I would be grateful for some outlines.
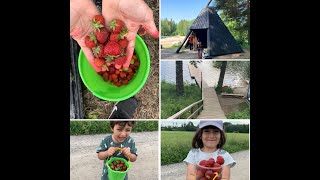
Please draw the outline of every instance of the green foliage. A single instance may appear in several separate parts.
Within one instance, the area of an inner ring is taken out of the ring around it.
[[[176,96],[176,85],[171,83],[168,83],[162,80],[161,85],[161,119],[166,119],[186,107],[193,103],[198,101],[202,99],[201,93],[201,89],[195,84],[189,84],[185,82],[184,85],[184,95],[182,96]],[[188,115],[183,116],[184,117]]]
[[[188,153],[192,147],[192,141],[194,134],[194,132],[179,131],[161,131],[161,165],[165,165],[170,164],[177,163],[181,162],[187,157]],[[231,153],[249,149],[249,134],[247,133],[226,133],[226,137],[227,139],[226,143],[223,148],[225,150]]]
[[[70,121],[70,135],[84,135],[97,134],[112,133],[111,128],[109,124],[109,121]],[[135,125],[132,131],[133,132],[140,132],[153,131],[157,131],[158,129],[158,121],[136,121]]]
[[[220,69],[222,65],[222,61],[212,61],[213,67],[216,68]]]
[[[247,124],[238,124],[224,123],[224,126],[225,132],[234,133],[249,133],[249,125]]]
[[[172,20],[173,19],[169,20],[166,18],[163,20],[161,20],[161,35],[164,36],[172,36],[176,30],[177,28],[177,24]]]
[[[177,24],[171,19],[172,20],[168,20],[166,17],[164,20],[161,20],[161,35],[164,36],[173,36],[178,35],[185,36],[189,30],[190,27],[194,21],[194,19],[190,20],[182,20]]]
[[[250,26],[250,9],[249,7],[250,1],[246,0],[235,0],[231,1],[219,0],[215,0],[217,6],[214,8],[220,12],[220,16],[224,23],[228,28],[231,33],[235,38],[241,45],[250,43],[250,36],[249,32]]]
[[[234,112],[227,114],[226,113],[226,118],[229,119],[250,119],[250,107],[246,104],[244,103],[246,107],[242,108],[241,107],[239,112]]]
[[[177,35],[186,36],[188,32],[190,27],[192,24],[194,20],[189,20],[191,21],[186,20],[182,20],[178,23],[177,28],[177,29],[175,33]]]

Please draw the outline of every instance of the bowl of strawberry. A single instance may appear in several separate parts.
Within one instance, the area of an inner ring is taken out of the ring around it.
[[[140,90],[145,84],[149,74],[150,68],[150,57],[148,49],[142,38],[137,33],[135,43],[134,52],[128,68],[124,68],[123,65],[127,60],[126,51],[128,41],[126,38],[127,30],[123,22],[117,19],[111,21],[110,25],[106,25],[102,16],[100,15],[95,15],[91,21],[92,23],[93,30],[85,39],[86,46],[91,49],[95,58],[93,63],[99,70],[99,72],[95,71],[81,49],[79,53],[78,62],[78,66],[80,77],[87,88],[97,97],[104,100],[113,101],[120,101],[125,100],[133,96],[140,91]]]
[[[131,167],[129,163],[125,159],[116,157],[113,157],[106,162],[106,166],[108,170],[108,178],[111,180],[124,179],[124,178],[126,174],[129,170]]]
[[[214,158],[210,158],[206,160],[201,160],[196,166],[196,180],[209,180],[207,179],[214,180],[219,180],[221,179],[222,165],[224,162],[224,160],[222,156],[218,156],[216,160]]]

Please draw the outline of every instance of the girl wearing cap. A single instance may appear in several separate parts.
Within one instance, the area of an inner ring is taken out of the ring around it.
[[[226,137],[223,128],[223,121],[219,120],[210,120],[204,121],[201,120],[199,124],[199,128],[196,132],[193,138],[192,143],[192,147],[184,161],[187,165],[187,180],[195,180],[197,172],[196,166],[203,160],[208,160],[212,157],[216,163],[217,157],[222,156],[217,159],[223,158],[222,164],[220,160],[219,161],[222,167],[222,170],[218,176],[214,180],[230,180],[230,170],[236,163],[230,154],[226,151],[222,149],[222,148],[226,142]],[[203,177],[207,176],[206,174],[202,174]]]

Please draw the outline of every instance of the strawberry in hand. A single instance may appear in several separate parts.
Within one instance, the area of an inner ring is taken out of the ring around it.
[[[159,38],[159,32],[156,27],[154,22],[153,13],[146,3],[142,0],[129,0],[131,1],[123,0],[109,0],[107,1],[103,1],[102,7],[104,7],[102,10],[103,17],[105,18],[106,24],[110,24],[112,20],[120,20],[124,22],[124,26],[127,28],[128,32],[126,35],[126,38],[128,42],[126,49],[127,61],[123,64],[123,68],[128,68],[130,64],[131,59],[134,52],[135,41],[137,32],[142,28],[151,36],[155,38]],[[122,26],[122,24],[115,23],[118,24],[113,26],[108,30],[117,32],[118,28]]]
[[[100,72],[102,68],[99,68],[95,65],[94,60],[95,58],[92,51],[90,47],[86,46],[85,39],[93,30],[91,23],[92,17],[100,13],[96,6],[92,0],[71,0],[70,3],[70,35],[78,44],[80,46],[89,62],[96,72]]]

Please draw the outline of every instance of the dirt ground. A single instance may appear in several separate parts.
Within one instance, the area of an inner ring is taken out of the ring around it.
[[[242,107],[246,102],[244,98],[240,98],[226,97],[221,96],[223,95],[218,95],[218,97],[221,107],[225,114],[228,114],[232,112],[238,112],[240,111]]]
[[[178,45],[180,46],[182,44],[185,37],[186,36],[170,36],[172,37],[168,37],[160,39],[161,51],[161,59],[198,59],[197,52],[198,51],[191,51],[187,48],[182,47],[179,52],[180,53],[176,53],[176,50],[179,48],[167,48],[174,45]],[[250,59],[250,52],[248,49],[244,49],[244,53],[240,53],[227,55],[217,56],[213,58],[215,59]]]
[[[92,135],[70,136],[70,180],[99,180],[102,172],[103,165],[103,161],[97,158],[96,150],[100,144],[102,138],[108,134],[100,134],[98,135]],[[138,157],[136,161],[131,163],[131,168],[128,174],[129,179],[134,180],[134,179],[138,180],[146,179],[155,180],[159,180],[159,166],[160,162],[159,155],[159,134],[157,130],[152,132],[147,132],[131,133],[130,136],[135,140],[137,149]]]
[[[159,119],[159,39],[152,38],[145,34],[142,38],[146,44],[149,50],[151,62],[150,67],[150,73],[146,83],[142,89],[135,95],[139,100],[138,106],[134,115],[133,119]],[[111,102],[102,100],[96,97],[83,85],[83,99],[85,119],[107,119],[111,113],[113,107],[116,102]],[[145,1],[153,11],[154,19],[156,26],[159,30],[159,0],[145,0]]]

